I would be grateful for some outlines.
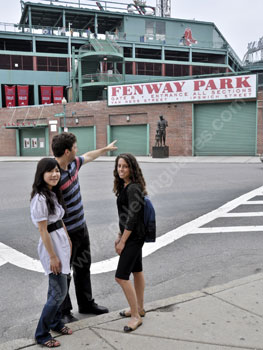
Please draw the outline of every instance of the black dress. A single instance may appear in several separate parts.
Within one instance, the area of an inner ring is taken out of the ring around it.
[[[145,233],[144,226],[144,203],[142,190],[140,185],[135,183],[130,183],[122,190],[117,199],[117,203],[119,219],[119,224],[121,235],[126,230],[132,231],[125,244],[125,246],[121,254],[115,276],[121,279],[128,280],[131,272],[142,272],[142,247],[144,243],[144,237]]]

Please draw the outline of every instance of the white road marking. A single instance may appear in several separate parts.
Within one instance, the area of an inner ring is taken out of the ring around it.
[[[263,201],[259,201],[255,200],[256,201],[250,200],[252,201],[248,201],[245,203],[241,203],[244,205],[263,205]]]
[[[237,213],[227,213],[220,216],[221,217],[227,218],[230,217],[234,218],[237,217],[257,217],[262,216],[263,218],[263,212],[241,212]]]
[[[210,222],[232,210],[255,196],[263,194],[263,186],[260,187],[245,194],[227,203],[215,210],[206,214],[171,231],[157,238],[155,243],[148,243],[144,244],[143,251],[143,258],[166,246],[172,243],[180,238],[189,234],[195,234],[194,230]],[[91,273],[95,274],[112,271],[116,269],[118,260],[118,257],[116,257],[106,260],[92,264],[91,269]]]
[[[148,243],[143,246],[143,258],[166,246],[172,243],[180,238],[189,234],[220,232],[233,232],[259,231],[263,230],[263,226],[237,226],[214,228],[199,228],[202,226],[220,217],[224,217],[230,211],[242,204],[247,204],[248,200],[258,195],[263,195],[263,186],[260,187],[245,194],[225,204],[217,209],[212,211],[177,228],[157,238],[155,243]],[[32,258],[0,242],[0,266],[1,266],[8,262],[21,268],[37,272],[44,272],[40,261]],[[118,260],[118,256],[94,263],[91,266],[91,273],[94,274],[104,273],[116,270]],[[252,201],[251,204],[259,203],[263,205],[263,201]],[[226,229],[228,231],[222,231]]]
[[[258,232],[263,231],[263,226],[231,226],[229,227],[212,227],[198,228],[194,230],[191,234],[197,234],[212,233],[237,232]]]
[[[0,264],[2,265],[6,263],[10,263],[19,267],[22,268],[33,271],[38,272],[44,272],[40,261],[32,258],[8,246],[2,243],[0,243]]]

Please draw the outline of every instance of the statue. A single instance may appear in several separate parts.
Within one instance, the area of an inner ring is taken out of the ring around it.
[[[169,147],[165,145],[166,141],[166,128],[168,127],[168,123],[161,114],[159,122],[158,120],[157,127],[157,128],[155,136],[155,144],[152,148],[152,157],[155,158],[168,158],[169,156]]]
[[[161,145],[161,141],[160,130],[158,129],[156,130],[155,141],[155,147],[160,147]]]
[[[160,146],[165,146],[166,138],[166,127],[168,127],[168,123],[164,118],[163,116],[160,116],[160,121],[159,119],[157,126],[158,124],[158,128],[160,137]]]

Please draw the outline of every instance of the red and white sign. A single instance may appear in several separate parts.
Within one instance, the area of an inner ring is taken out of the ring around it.
[[[51,104],[51,86],[41,86],[41,103],[44,104]]]
[[[53,102],[56,103],[62,103],[63,95],[63,86],[53,86]]]
[[[23,86],[17,85],[18,99],[18,105],[21,106],[27,106],[28,104],[28,94],[29,88],[27,84],[27,86]]]
[[[6,103],[6,107],[15,107],[16,103],[16,89],[15,91],[16,86],[15,85],[11,86],[5,85],[5,95]]]
[[[121,105],[144,104],[182,102],[209,101],[218,100],[247,99],[256,98],[257,88],[257,84],[256,75],[243,75],[241,76],[220,77],[201,79],[173,81],[157,82],[112,86],[108,86],[108,105],[110,106]]]

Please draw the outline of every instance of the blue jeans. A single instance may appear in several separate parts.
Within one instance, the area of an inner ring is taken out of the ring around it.
[[[61,313],[59,309],[66,296],[67,292],[67,275],[61,273],[57,275],[50,273],[49,276],[49,283],[47,301],[43,309],[35,334],[35,338],[38,344],[42,344],[52,338],[50,331],[50,329],[60,331],[64,326],[61,320]]]

